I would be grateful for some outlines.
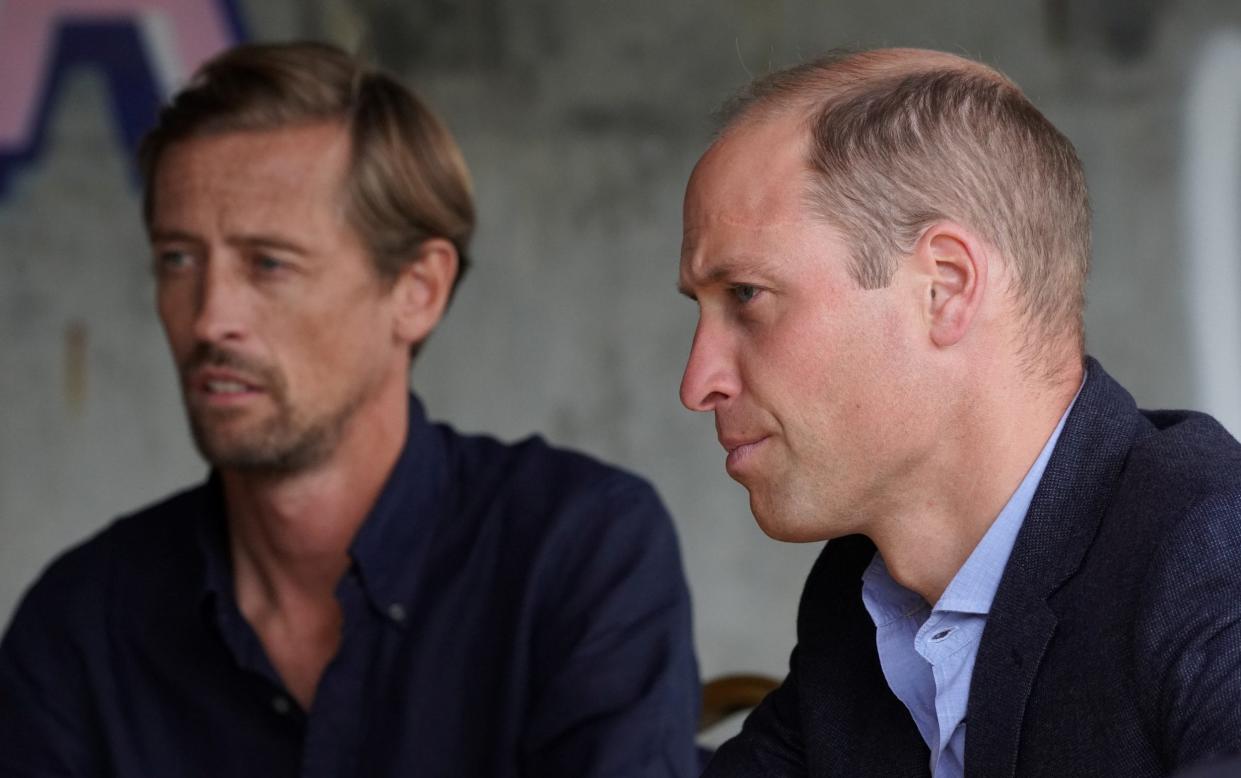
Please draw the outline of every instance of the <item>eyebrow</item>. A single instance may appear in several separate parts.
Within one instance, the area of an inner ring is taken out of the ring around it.
[[[767,264],[753,258],[741,257],[736,257],[723,260],[716,263],[702,276],[698,279],[694,285],[699,286],[713,286],[731,278],[756,275],[767,276]],[[678,293],[692,300],[697,300],[696,296],[684,279],[678,279],[676,286]]]
[[[157,227],[153,227],[148,230],[148,238],[151,243],[162,242],[184,242],[189,243],[198,242],[197,238],[191,234],[183,231],[172,229],[164,229]]]

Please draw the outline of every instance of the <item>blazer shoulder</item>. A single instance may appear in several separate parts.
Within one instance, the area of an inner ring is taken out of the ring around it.
[[[1138,440],[1130,453],[1127,470],[1149,484],[1156,485],[1170,494],[1182,496],[1192,503],[1207,501],[1220,497],[1241,492],[1241,444],[1213,418],[1206,414],[1190,411],[1142,411],[1152,426],[1151,432]]]
[[[1216,421],[1200,414],[1168,415],[1155,421],[1173,420],[1146,439],[1134,456],[1136,477],[1149,479],[1144,492],[1146,503],[1154,503],[1161,532],[1142,571],[1134,632],[1135,676],[1142,691],[1142,708],[1157,735],[1166,763],[1178,766],[1241,748],[1241,715],[1235,701],[1241,692],[1241,654],[1223,647],[1241,645],[1241,528],[1241,448]],[[1161,504],[1160,494],[1169,495]]]

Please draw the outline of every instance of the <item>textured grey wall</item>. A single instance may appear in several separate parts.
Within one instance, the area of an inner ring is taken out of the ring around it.
[[[792,643],[797,596],[818,547],[769,542],[754,526],[743,490],[727,479],[711,420],[682,410],[676,392],[695,319],[694,307],[673,292],[679,246],[680,200],[686,177],[709,137],[711,109],[750,74],[840,45],[926,45],[979,56],[1011,74],[1077,145],[1087,167],[1096,210],[1096,259],[1087,318],[1090,348],[1146,405],[1194,405],[1177,184],[1182,104],[1191,55],[1209,30],[1241,21],[1232,2],[1041,2],[842,0],[836,2],[527,0],[342,3],[252,2],[245,7],[253,35],[267,40],[315,35],[351,45],[366,28],[377,60],[402,74],[447,117],[475,173],[481,218],[473,272],[443,326],[414,368],[414,382],[434,416],[511,439],[534,431],[642,472],[656,483],[678,520],[695,604],[699,655],[705,676],[745,669],[781,674]],[[0,215],[0,620],[52,554],[124,512],[203,476],[182,419],[174,377],[155,319],[136,194],[127,179],[97,75],[75,74],[55,111],[53,136],[42,162],[18,177]]]

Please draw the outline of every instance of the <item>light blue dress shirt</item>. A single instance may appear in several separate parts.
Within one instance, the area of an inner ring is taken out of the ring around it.
[[[1018,488],[932,608],[921,596],[894,582],[878,552],[863,575],[862,599],[876,627],[876,642],[881,665],[889,687],[908,709],[931,752],[930,767],[935,778],[962,778],[968,694],[977,650],[999,582],[1036,489],[1072,407],[1071,403]]]

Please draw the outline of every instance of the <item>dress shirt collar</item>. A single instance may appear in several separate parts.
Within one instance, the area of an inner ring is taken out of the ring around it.
[[[932,610],[988,615],[1003,573],[1017,536],[1072,405],[1071,402],[1035,461],[1000,513],[948,585]]]

